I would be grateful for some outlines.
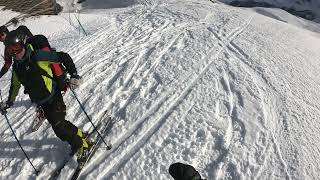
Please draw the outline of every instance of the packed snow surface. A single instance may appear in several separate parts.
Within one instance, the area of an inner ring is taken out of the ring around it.
[[[191,164],[199,171],[203,178],[212,179],[317,179],[320,175],[320,104],[318,99],[320,95],[320,39],[318,26],[312,26],[314,30],[310,31],[303,26],[295,25],[264,16],[248,9],[236,8],[219,3],[202,0],[178,0],[174,1],[150,1],[150,3],[137,3],[123,8],[101,9],[88,9],[75,13],[65,12],[58,16],[46,16],[28,19],[23,22],[36,34],[45,34],[56,49],[68,52],[73,58],[84,83],[75,91],[94,123],[105,122],[107,118],[105,112],[111,114],[114,123],[104,140],[112,142],[113,148],[107,152],[102,144],[81,174],[80,179],[171,179],[167,169],[171,163],[180,162]],[[45,122],[38,131],[32,133],[30,129],[35,116],[35,108],[22,89],[13,107],[9,109],[7,116],[21,143],[34,164],[41,172],[37,177],[12,135],[4,116],[0,116],[0,179],[47,179],[54,170],[63,162],[70,150],[69,145],[56,137],[49,123]],[[92,127],[69,90],[64,97],[67,107],[67,115],[66,119],[87,131],[91,131]],[[11,73],[7,73],[0,81],[3,98],[7,98],[10,85]],[[59,179],[64,180],[70,177],[76,162],[70,161],[61,173]],[[9,11],[1,11],[1,22],[4,23],[17,14]],[[82,23],[83,29],[79,26],[76,18]],[[307,21],[303,21],[307,27],[311,24]],[[283,16],[288,16],[294,20],[292,16],[284,13]]]

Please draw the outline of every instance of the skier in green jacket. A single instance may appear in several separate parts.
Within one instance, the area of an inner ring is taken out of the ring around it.
[[[31,101],[37,105],[42,107],[45,116],[51,125],[54,132],[62,141],[67,141],[71,146],[71,153],[73,154],[77,153],[78,160],[80,160],[86,156],[89,152],[90,147],[84,136],[81,129],[77,128],[75,125],[65,119],[66,113],[66,106],[63,100],[60,89],[57,88],[57,84],[54,80],[52,70],[50,65],[60,63],[57,53],[53,51],[34,50],[31,44],[25,44],[23,35],[16,31],[11,31],[7,36],[5,40],[5,46],[7,46],[9,51],[13,56],[13,70],[8,100],[6,103],[0,105],[1,111],[4,112],[13,105],[14,102],[20,88],[21,84],[23,85],[25,90],[24,92],[29,95]],[[78,86],[80,82],[80,76],[73,74],[70,79],[70,88],[74,88]]]

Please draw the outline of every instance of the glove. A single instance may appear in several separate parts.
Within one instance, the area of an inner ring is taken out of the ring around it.
[[[73,90],[77,88],[78,88],[81,83],[81,77],[79,75],[75,74],[73,75],[71,75],[69,83],[70,88]]]
[[[6,114],[7,113],[7,109],[11,107],[13,104],[12,102],[0,102],[0,110],[1,114]]]

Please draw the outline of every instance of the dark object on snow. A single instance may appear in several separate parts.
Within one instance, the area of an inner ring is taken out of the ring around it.
[[[8,22],[11,22],[15,27],[19,22],[18,18],[15,17],[13,18]]]
[[[185,164],[178,162],[179,163],[175,163],[171,165],[170,164],[169,171],[170,175],[176,180],[202,180],[201,176],[200,175],[195,169],[193,166]]]
[[[18,16],[11,19],[7,22],[6,21],[5,26],[10,27],[8,26],[14,25],[12,26],[17,26],[17,25],[19,22],[19,17]]]

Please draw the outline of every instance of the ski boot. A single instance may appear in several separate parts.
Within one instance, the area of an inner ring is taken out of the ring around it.
[[[78,128],[78,132],[77,134],[82,140],[82,146],[78,149],[77,154],[77,160],[78,162],[82,162],[85,161],[88,156],[89,155],[92,148],[92,143],[90,143],[87,139],[87,135],[89,134],[81,133],[83,132],[79,129]]]

